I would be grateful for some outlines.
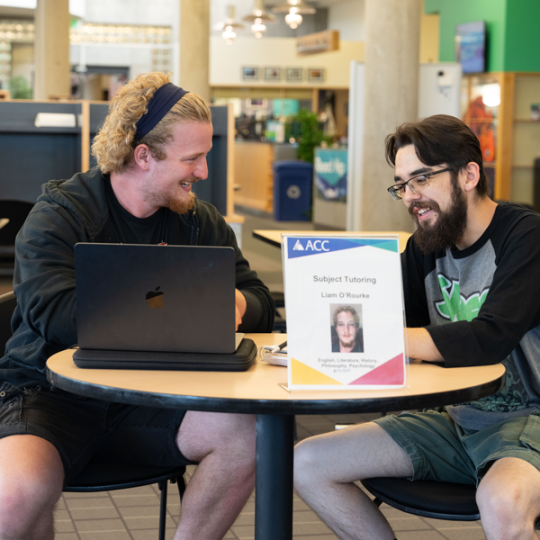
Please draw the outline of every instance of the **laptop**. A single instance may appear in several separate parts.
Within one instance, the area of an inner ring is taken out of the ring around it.
[[[211,369],[244,369],[245,359],[239,359],[241,367],[233,365],[241,350],[242,334],[235,334],[235,250],[231,247],[179,246],[80,243],[75,245],[76,308],[78,343],[79,347],[74,356],[75,363],[81,367],[123,367],[134,369]]]

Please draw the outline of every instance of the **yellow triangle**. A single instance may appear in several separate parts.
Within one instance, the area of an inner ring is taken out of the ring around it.
[[[291,376],[293,385],[342,385],[342,383],[295,359],[291,357]]]

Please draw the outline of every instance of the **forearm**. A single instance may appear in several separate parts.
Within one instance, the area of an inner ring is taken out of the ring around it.
[[[408,354],[409,357],[428,361],[439,362],[444,360],[429,333],[425,328],[407,328],[405,331]]]
[[[270,295],[264,294],[263,290],[253,289],[245,289],[241,291],[245,298],[247,307],[245,313],[242,317],[242,326],[239,331],[246,332],[272,332],[274,307]]]

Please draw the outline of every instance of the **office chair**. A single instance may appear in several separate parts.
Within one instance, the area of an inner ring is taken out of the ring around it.
[[[284,297],[284,293],[279,291],[270,291],[271,296],[274,301],[275,307],[275,315],[273,331],[275,333],[286,333],[286,319],[282,316],[278,310],[278,308],[285,308]]]
[[[181,500],[186,488],[184,477],[185,467],[158,467],[150,465],[142,465],[127,463],[104,463],[90,462],[69,485],[63,487],[65,492],[90,492],[109,491],[144,486],[157,483],[161,492],[160,499],[159,540],[165,540],[167,501],[167,492],[168,482],[177,483]],[[4,352],[6,343],[12,334],[11,319],[18,300],[13,291],[0,296],[0,347]]]
[[[14,268],[15,238],[34,205],[33,203],[27,201],[13,200],[0,200],[0,276],[12,276]]]
[[[460,521],[475,521],[481,519],[475,498],[476,490],[475,485],[428,481],[416,481],[412,482],[403,478],[373,478],[361,481],[362,485],[375,497],[374,503],[378,506],[384,503],[404,512],[420,516],[438,519]]]

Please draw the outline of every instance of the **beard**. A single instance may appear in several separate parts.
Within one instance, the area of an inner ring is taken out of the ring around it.
[[[165,198],[164,202],[161,206],[165,207],[178,214],[185,214],[195,206],[196,196],[193,192],[190,192],[188,200],[180,200],[170,197]]]
[[[416,243],[421,252],[425,254],[444,251],[459,242],[465,231],[467,224],[467,210],[468,208],[466,196],[460,188],[456,175],[452,173],[452,203],[448,210],[443,212],[435,201],[425,202],[413,202],[408,210],[417,226],[417,229],[414,234]],[[415,208],[428,208],[434,210],[438,215],[435,223],[431,225],[419,221],[413,210]]]
[[[350,338],[347,342],[341,339],[339,341],[340,345],[345,348],[351,348],[353,347],[355,343],[355,339],[354,338]]]
[[[154,206],[167,208],[178,214],[184,214],[195,207],[196,196],[191,190],[186,199],[180,199],[167,192],[156,192],[150,184],[145,186],[144,200]],[[198,181],[192,178],[190,181]]]

